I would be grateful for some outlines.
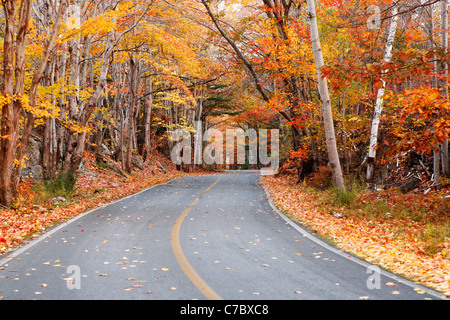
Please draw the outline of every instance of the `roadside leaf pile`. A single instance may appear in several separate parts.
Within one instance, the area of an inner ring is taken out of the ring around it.
[[[335,243],[337,247],[355,255],[371,263],[375,264],[440,291],[450,296],[450,242],[448,238],[442,245],[442,250],[433,255],[423,252],[423,243],[419,236],[428,227],[424,223],[411,220],[387,219],[379,219],[353,215],[349,216],[337,217],[332,214],[321,209],[314,200],[299,184],[295,184],[295,179],[287,176],[273,177],[266,176],[262,178],[263,185],[267,189],[278,208],[295,220],[300,222],[318,234]]]

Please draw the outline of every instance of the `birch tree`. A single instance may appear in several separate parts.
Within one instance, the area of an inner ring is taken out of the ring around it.
[[[448,50],[448,0],[442,0],[442,27],[443,31],[442,36],[442,46],[446,54]],[[444,176],[450,177],[449,156],[448,157],[449,140],[445,139],[442,145],[442,169]],[[444,81],[443,88],[443,93],[444,97],[448,100],[449,96],[448,83],[448,63],[444,61],[443,68],[443,76]]]
[[[386,83],[382,77],[381,78],[381,87],[378,89],[376,103],[375,107],[372,121],[370,139],[368,157],[368,162],[366,178],[369,181],[373,179],[374,169],[374,162],[375,160],[378,142],[378,138],[380,119],[383,107],[383,100],[385,92]],[[395,34],[397,29],[398,17],[398,11],[397,2],[393,2],[392,14],[384,55],[383,61],[387,63],[391,62],[393,45],[395,40]],[[382,76],[388,72],[386,69],[381,76]]]
[[[324,127],[326,136],[328,157],[329,163],[331,167],[335,187],[339,189],[345,190],[345,184],[339,157],[337,146],[332,113],[331,101],[328,88],[327,78],[322,75],[321,69],[324,65],[324,61],[321,46],[317,21],[315,4],[314,0],[307,0],[308,16],[311,38],[312,46],[317,72],[317,77],[319,92],[322,104]]]

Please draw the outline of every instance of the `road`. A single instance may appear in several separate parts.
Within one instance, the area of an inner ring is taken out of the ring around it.
[[[440,299],[440,294],[373,266],[337,249],[279,213],[268,200],[266,193],[259,183],[259,174],[252,172],[230,173],[182,178],[152,188],[109,205],[94,210],[53,228],[6,256],[0,257],[0,296],[4,300],[35,299],[42,300],[104,300],[152,299],[163,300],[221,299],[230,300],[278,300],[317,299],[323,300],[362,299]]]

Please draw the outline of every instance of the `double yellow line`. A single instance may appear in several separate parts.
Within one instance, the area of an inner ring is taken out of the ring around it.
[[[183,271],[188,277],[191,281],[209,300],[223,300],[223,298],[216,293],[200,276],[191,265],[188,260],[184,254],[180,243],[180,239],[179,235],[182,223],[192,209],[206,193],[210,191],[221,179],[220,177],[210,186],[184,210],[180,216],[176,221],[172,230],[171,235],[171,244],[173,252],[179,264]]]

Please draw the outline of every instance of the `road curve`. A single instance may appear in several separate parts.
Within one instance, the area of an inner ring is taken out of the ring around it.
[[[149,299],[166,300],[218,299],[231,300],[278,300],[317,299],[323,300],[396,299],[406,300],[441,299],[441,294],[380,269],[337,249],[278,212],[271,203],[259,182],[259,172],[232,172],[221,174],[181,178],[149,189],[109,205],[98,208],[51,229],[12,253],[0,258],[0,297],[5,300],[33,299],[52,300],[62,299],[69,300],[145,300]]]

